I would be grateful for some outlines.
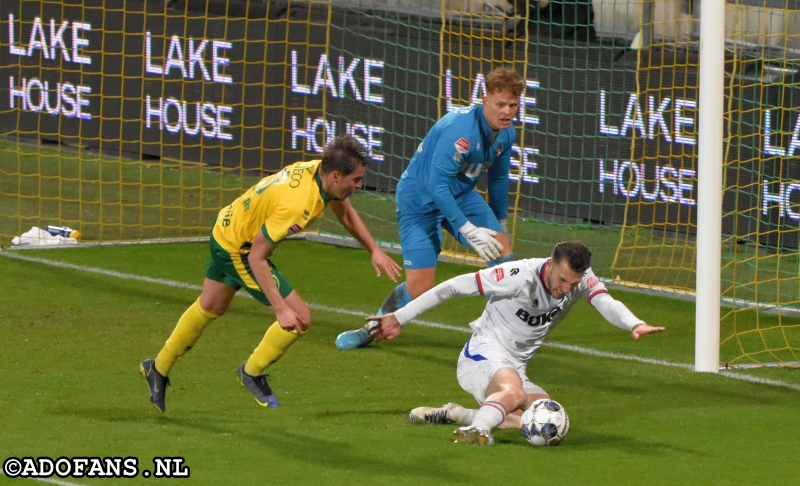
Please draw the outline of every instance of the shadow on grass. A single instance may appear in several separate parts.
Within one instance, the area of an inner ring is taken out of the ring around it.
[[[594,449],[601,450],[616,449],[628,454],[647,456],[665,456],[672,453],[688,454],[692,457],[701,457],[710,458],[714,456],[699,449],[682,446],[676,446],[668,443],[635,439],[625,436],[580,430],[571,430],[560,447],[573,447],[585,449]]]
[[[453,483],[470,483],[471,475],[466,471],[459,470],[458,465],[463,459],[463,451],[453,450],[452,454],[414,454],[412,461],[406,454],[395,454],[385,448],[378,453],[365,454],[362,446],[349,443],[347,439],[341,440],[326,439],[318,434],[301,434],[279,424],[253,422],[241,416],[227,416],[219,411],[193,412],[191,418],[175,417],[160,414],[143,403],[135,406],[89,406],[77,404],[65,405],[55,408],[52,414],[69,417],[76,417],[95,422],[114,423],[152,422],[163,435],[171,429],[176,437],[184,435],[186,429],[194,430],[202,437],[232,436],[250,443],[259,450],[270,450],[275,457],[281,457],[335,470],[352,471],[357,474],[381,476],[396,475],[405,477],[416,476],[420,481],[438,484]],[[378,412],[348,411],[319,414],[322,418],[349,415],[404,415],[405,411],[387,410]],[[451,432],[442,428],[446,436]]]

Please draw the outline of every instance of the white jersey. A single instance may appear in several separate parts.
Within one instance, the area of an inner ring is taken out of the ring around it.
[[[566,315],[575,303],[583,299],[587,300],[610,322],[616,326],[629,331],[637,324],[642,323],[622,303],[612,298],[603,284],[590,269],[585,272],[580,283],[560,300],[552,297],[544,279],[545,270],[551,263],[549,259],[528,259],[508,262],[449,280],[422,295],[394,314],[402,325],[423,312],[455,295],[484,295],[490,298],[481,316],[469,325],[476,334],[487,335],[499,342],[513,356],[522,362],[527,362],[536,352],[549,334]]]

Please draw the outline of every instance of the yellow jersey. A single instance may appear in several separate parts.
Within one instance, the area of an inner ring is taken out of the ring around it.
[[[299,162],[288,166],[279,172],[262,179],[231,204],[220,211],[213,229],[213,238],[229,253],[247,254],[259,230],[270,243],[278,243],[286,237],[300,232],[318,216],[322,213],[330,199],[324,192],[319,172],[321,159],[308,162]]]

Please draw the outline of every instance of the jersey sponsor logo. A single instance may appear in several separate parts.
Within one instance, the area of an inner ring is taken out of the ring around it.
[[[302,226],[301,228],[299,224],[295,224],[288,228],[287,232],[289,235],[293,235],[302,231]]]
[[[290,179],[289,184],[288,182],[289,187],[293,188],[297,188],[301,183],[303,177],[303,173],[304,167],[296,167],[291,170]],[[309,172],[311,172],[309,168]]]
[[[586,283],[586,284],[589,290],[595,287],[600,283],[598,278],[593,276],[588,279]]]
[[[304,210],[303,214],[302,216],[304,220],[308,220],[310,216],[310,212],[308,210]]]
[[[223,227],[228,227],[231,223],[231,218],[233,210],[233,204],[229,205],[225,214],[224,215],[221,223]]]
[[[544,314],[535,316],[530,314],[529,312],[523,309],[519,309],[515,314],[518,318],[529,325],[534,327],[549,324],[558,313],[563,309],[559,306]]]
[[[496,268],[491,271],[490,276],[491,278],[497,282],[501,281],[504,277],[504,270],[501,268]]]
[[[464,138],[460,138],[454,144],[457,152],[463,154],[468,152],[470,147],[470,142]]]

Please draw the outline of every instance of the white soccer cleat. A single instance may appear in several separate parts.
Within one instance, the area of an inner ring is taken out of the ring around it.
[[[453,434],[453,441],[456,443],[464,443],[485,446],[490,446],[494,444],[494,440],[489,431],[484,429],[479,428],[472,426],[467,426],[456,429]]]
[[[440,407],[418,407],[412,410],[409,414],[409,422],[416,424],[450,424],[454,423],[462,425],[467,409],[455,403],[448,403]]]

